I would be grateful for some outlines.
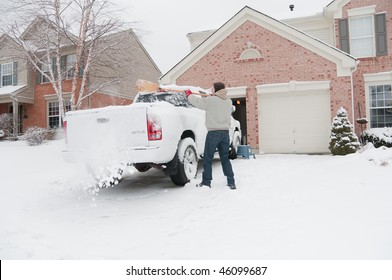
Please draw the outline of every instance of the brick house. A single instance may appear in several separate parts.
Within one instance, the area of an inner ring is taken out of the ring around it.
[[[6,35],[1,35],[0,42],[0,114],[14,112],[14,108],[18,108],[13,120],[19,123],[19,127],[14,127],[21,133],[31,126],[54,128],[59,126],[59,105],[57,96],[52,85],[45,77],[35,70],[27,58],[24,50],[13,39]],[[81,105],[81,109],[101,107],[111,105],[123,105],[130,104],[136,95],[135,84],[137,79],[156,80],[162,74],[132,30],[128,30],[108,35],[100,39],[97,48],[105,48],[110,44],[109,50],[100,55],[100,62],[92,65],[88,77],[88,83],[86,87],[97,92],[84,99]],[[66,69],[62,83],[66,111],[70,109],[70,104],[73,70],[76,48],[66,37],[62,43],[61,67]],[[22,40],[28,43],[36,30],[40,30],[39,26],[46,23],[36,18],[22,35]],[[104,87],[100,87],[111,79],[117,79],[116,83],[109,83]],[[80,89],[80,82],[76,88]]]
[[[174,67],[162,76],[160,80],[162,84],[194,85],[209,88],[214,81],[221,81],[225,83],[237,109],[235,117],[240,120],[243,130],[243,142],[265,153],[329,153],[328,146],[332,119],[341,105],[348,111],[351,121],[355,126],[355,132],[359,134],[362,128],[354,121],[361,117],[366,117],[369,121],[366,128],[392,126],[392,0],[334,0],[320,13],[312,16],[280,21],[246,6],[216,30],[206,31],[187,34],[193,50]]]

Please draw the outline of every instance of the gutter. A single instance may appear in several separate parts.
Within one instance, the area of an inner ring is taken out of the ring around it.
[[[354,87],[353,74],[358,68],[358,66],[360,62],[359,60],[356,60],[356,64],[355,67],[351,68],[351,73],[350,77],[351,83],[351,88],[352,110],[352,115],[353,129],[355,134],[356,134],[355,121],[355,110],[354,93]]]

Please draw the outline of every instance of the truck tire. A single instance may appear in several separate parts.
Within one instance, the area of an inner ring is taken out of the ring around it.
[[[175,185],[183,186],[187,183],[192,179],[196,178],[197,173],[198,169],[198,159],[196,149],[196,145],[192,138],[185,138],[180,141],[178,147],[177,169],[177,173],[173,175],[169,175],[172,181]]]

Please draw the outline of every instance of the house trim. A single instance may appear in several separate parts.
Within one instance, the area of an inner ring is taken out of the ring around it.
[[[376,5],[371,5],[373,6],[370,6],[358,8],[351,9],[347,10],[348,16],[349,17],[362,16],[375,14],[376,12]]]
[[[50,94],[48,95],[44,95],[45,102],[46,101],[57,101],[59,100],[57,94]],[[63,93],[63,98],[64,100],[72,98],[71,97],[71,93]]]
[[[366,117],[369,121],[370,119],[370,94],[369,90],[370,86],[375,86],[388,84],[392,85],[392,71],[388,71],[390,72],[385,72],[368,74],[364,74],[365,92],[365,97]],[[367,129],[371,128],[370,127],[370,120],[367,125]]]
[[[265,94],[265,92],[272,93],[284,92],[301,91],[306,91],[315,90],[313,91],[322,90],[329,90],[330,88],[330,81],[317,81],[303,82],[291,81],[287,83],[270,84],[260,85],[256,86],[257,92],[259,94]]]
[[[20,96],[21,93],[27,89],[27,85],[18,85],[16,86],[9,86],[1,87],[0,90],[0,103],[6,103],[15,101],[32,104],[34,103],[34,99],[32,97]]]
[[[388,71],[390,72],[385,72],[368,74],[364,74],[364,77],[365,83],[384,82],[388,81],[391,82],[392,80],[392,71]]]
[[[242,98],[246,97],[246,94],[247,86],[243,86],[241,87],[237,87],[227,88],[227,93],[228,97],[233,98]]]
[[[324,8],[324,15],[335,19],[344,17],[343,16],[343,7],[351,1],[352,0],[333,0],[328,6]]]

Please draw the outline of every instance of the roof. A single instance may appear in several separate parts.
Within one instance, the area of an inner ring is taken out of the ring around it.
[[[0,87],[0,96],[10,95],[14,95],[13,96],[17,94],[27,86],[25,85],[20,85],[16,86],[8,86]]]
[[[252,8],[246,6],[237,13],[212,34],[196,48],[160,78],[161,84],[175,83],[177,78],[222,41],[240,26],[247,21],[251,21],[295,43],[304,47],[336,64],[338,76],[347,76],[351,75],[352,69],[356,67],[357,63],[356,58],[316,38],[285,23],[260,12]],[[336,0],[336,2],[346,1],[348,0]]]
[[[53,22],[48,19],[41,16],[37,16],[26,28],[23,32],[20,37],[23,40],[28,40],[29,34],[36,28],[41,27],[39,26],[44,26],[51,29],[56,30],[55,25]],[[72,38],[70,39],[76,40],[77,38],[75,35],[68,31],[67,30],[67,34],[63,33],[64,36],[67,37]]]
[[[335,0],[330,3],[324,8],[324,14],[327,16],[335,18],[341,18],[342,16],[342,8],[352,0]]]

